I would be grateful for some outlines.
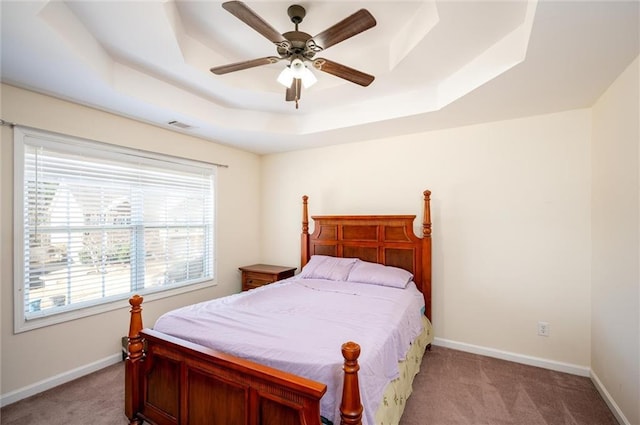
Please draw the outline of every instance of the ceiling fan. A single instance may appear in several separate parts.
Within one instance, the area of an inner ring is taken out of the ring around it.
[[[306,14],[304,7],[297,5],[290,6],[287,11],[291,20],[295,25],[295,30],[281,34],[265,21],[244,3],[240,1],[229,1],[222,4],[222,7],[266,38],[275,44],[278,56],[270,56],[219,66],[210,69],[214,74],[219,75],[264,65],[273,64],[283,60],[289,62],[278,78],[279,82],[287,87],[285,97],[286,101],[295,101],[297,109],[302,87],[306,88],[316,82],[315,77],[307,67],[306,63],[311,63],[314,68],[362,86],[367,86],[374,80],[373,76],[325,58],[315,58],[316,54],[334,45],[358,34],[376,25],[376,20],[366,9],[362,9],[314,36],[298,30],[298,26],[302,21]]]

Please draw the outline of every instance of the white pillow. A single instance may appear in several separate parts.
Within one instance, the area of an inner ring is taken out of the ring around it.
[[[379,285],[404,289],[413,278],[413,274],[403,269],[391,266],[386,266],[382,264],[360,261],[359,260],[351,270],[348,277],[347,281]]]
[[[301,272],[298,276],[301,278],[314,279],[323,279],[339,281],[346,281],[350,271],[358,259],[354,258],[342,258],[319,255],[313,255],[308,262],[303,268]]]

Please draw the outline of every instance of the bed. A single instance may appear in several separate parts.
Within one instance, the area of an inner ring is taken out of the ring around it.
[[[154,424],[184,424],[319,425],[325,422],[321,415],[322,408],[326,412],[326,399],[335,398],[336,413],[327,415],[337,424],[355,425],[363,423],[363,405],[360,394],[368,395],[368,363],[363,363],[365,375],[359,378],[361,348],[355,338],[335,347],[335,353],[342,353],[341,368],[343,372],[339,384],[322,382],[287,371],[288,367],[281,367],[246,356],[229,354],[229,350],[214,348],[189,340],[191,335],[177,337],[181,332],[161,332],[157,329],[143,329],[141,311],[142,297],[135,296],[130,299],[131,309],[128,350],[125,368],[125,413],[131,424],[140,424],[144,421]],[[310,270],[319,259],[354,260],[368,264],[384,265],[391,269],[411,272],[426,320],[431,318],[431,237],[430,192],[425,190],[422,237],[417,237],[413,230],[415,215],[369,215],[313,216],[314,231],[309,235],[308,198],[303,196],[301,250],[301,275]],[[294,277],[270,286],[235,295],[216,303],[239,302],[249,305],[258,298],[259,293],[272,294],[290,287],[305,291],[322,289],[323,282],[305,281],[302,289],[298,285],[299,279]],[[307,356],[299,347],[306,344],[299,337],[281,345],[283,349],[290,349],[289,358],[292,362],[305,360]],[[372,424],[372,413],[367,409],[364,421]],[[374,291],[377,298],[381,289],[369,285],[369,291]],[[193,312],[205,306],[189,307]],[[162,328],[164,320],[159,320],[156,326]],[[363,358],[368,358],[370,351],[365,351]],[[288,357],[279,351],[278,358]],[[380,406],[388,403],[378,400]],[[182,328],[179,321],[175,329]],[[422,357],[420,351],[415,357]]]

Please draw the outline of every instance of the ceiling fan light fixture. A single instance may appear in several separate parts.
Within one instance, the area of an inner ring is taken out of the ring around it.
[[[293,72],[294,78],[301,78],[303,72],[306,68],[302,60],[298,58],[296,58],[291,61],[290,66],[291,71]]]
[[[290,65],[287,65],[279,75],[277,81],[285,87],[289,88],[293,82],[294,79],[300,79],[304,88],[309,88],[317,82],[317,78],[306,66],[302,60],[297,58],[292,61]]]
[[[290,68],[288,64],[279,75],[276,80],[281,84],[286,87],[290,87],[295,77],[293,72]]]
[[[310,87],[316,83],[317,79],[315,75],[305,66],[301,73],[301,75],[300,79],[302,80],[302,84],[305,89]]]

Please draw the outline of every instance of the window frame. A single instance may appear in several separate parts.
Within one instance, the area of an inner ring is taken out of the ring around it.
[[[14,334],[19,333],[128,307],[129,293],[97,299],[89,305],[72,307],[65,311],[45,314],[41,316],[27,319],[25,312],[25,285],[24,276],[25,246],[28,242],[25,237],[24,208],[25,195],[24,191],[26,146],[30,145],[27,141],[28,137],[39,139],[46,145],[47,143],[64,144],[75,150],[91,151],[114,155],[128,155],[158,163],[171,164],[174,169],[184,166],[195,166],[211,168],[212,188],[213,193],[211,199],[213,203],[211,211],[213,215],[211,230],[213,234],[210,239],[211,261],[211,277],[205,277],[199,280],[169,287],[152,287],[136,292],[144,296],[147,301],[162,299],[217,285],[217,257],[216,253],[217,225],[217,179],[216,164],[120,146],[27,127],[14,126],[14,142],[13,199],[14,203],[13,216],[13,270],[14,292]]]

